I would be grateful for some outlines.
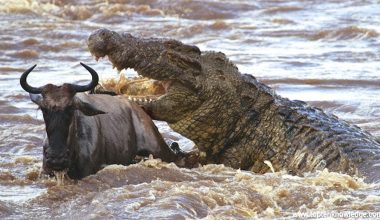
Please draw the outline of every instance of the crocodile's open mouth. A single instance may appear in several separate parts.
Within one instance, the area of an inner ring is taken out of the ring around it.
[[[118,95],[122,95],[127,96],[129,100],[141,105],[155,101],[166,94],[168,90],[172,83],[172,80],[162,81],[153,79],[139,75],[133,78],[126,78],[124,74],[120,74],[119,78],[115,78],[101,81],[97,89],[100,90],[114,93]],[[99,59],[108,56],[99,57],[101,56],[95,56],[95,58],[98,62]]]

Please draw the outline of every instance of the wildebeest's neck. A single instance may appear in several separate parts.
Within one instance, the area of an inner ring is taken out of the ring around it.
[[[82,151],[86,151],[89,149],[83,149],[88,145],[80,146],[80,143],[76,140],[87,140],[85,133],[85,129],[81,119],[82,113],[78,112],[80,111],[75,111],[74,114],[73,119],[69,127],[69,133],[67,139],[67,146],[69,150],[70,164],[70,168],[69,166],[68,173],[69,177],[75,179],[79,179],[83,177],[84,176],[80,174],[85,171],[79,169],[80,165],[79,165],[81,158],[80,160],[80,155],[84,155],[79,152]],[[88,135],[91,132],[87,132]],[[90,128],[89,131],[91,130]]]

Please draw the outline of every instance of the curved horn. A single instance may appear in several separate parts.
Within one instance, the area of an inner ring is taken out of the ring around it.
[[[30,86],[27,82],[27,77],[30,72],[36,67],[36,63],[35,65],[31,67],[24,72],[20,78],[20,84],[23,89],[28,92],[32,94],[40,94],[42,91],[43,87],[34,87]]]
[[[74,88],[76,92],[83,92],[91,90],[97,86],[99,79],[98,75],[95,70],[94,70],[90,67],[81,62],[80,63],[81,65],[89,71],[92,76],[92,81],[87,85],[82,86],[78,85],[73,85],[73,89]]]

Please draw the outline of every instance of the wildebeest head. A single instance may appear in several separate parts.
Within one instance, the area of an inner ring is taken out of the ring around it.
[[[25,91],[29,92],[31,100],[38,105],[42,111],[46,129],[48,141],[44,146],[44,162],[48,170],[55,171],[60,171],[69,168],[70,162],[70,150],[71,146],[68,146],[69,134],[70,129],[74,116],[74,111],[77,110],[81,111],[85,115],[91,116],[105,113],[89,103],[82,101],[74,95],[79,92],[83,92],[91,90],[98,84],[98,75],[93,69],[82,63],[80,64],[92,74],[92,80],[89,84],[84,86],[66,83],[61,86],[57,86],[52,84],[48,84],[40,87],[32,87],[26,81],[28,74],[37,66],[35,65],[24,72],[20,79],[20,84]]]

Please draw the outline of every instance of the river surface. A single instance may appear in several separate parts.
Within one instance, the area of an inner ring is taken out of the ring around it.
[[[245,219],[343,218],[380,218],[380,185],[364,183],[361,178],[325,171],[306,173],[303,177],[291,176],[282,171],[261,175],[212,164],[192,169],[185,169],[153,159],[129,166],[111,165],[94,175],[77,182],[68,181],[60,186],[52,179],[39,179],[42,156],[42,142],[45,135],[44,126],[40,112],[19,85],[20,73],[34,64],[39,64],[28,80],[31,85],[38,86],[49,83],[60,84],[64,82],[86,83],[90,75],[78,64],[82,61],[97,70],[103,79],[119,76],[106,59],[96,62],[87,49],[86,40],[90,33],[100,27],[122,32],[127,31],[137,36],[174,38],[189,44],[195,44],[203,50],[224,51],[242,72],[252,74],[275,89],[278,94],[293,99],[303,100],[326,111],[361,127],[380,139],[380,7],[379,1],[363,0],[328,0],[324,1],[284,0],[177,0],[93,0],[0,0],[0,218],[13,219]],[[193,144],[169,130],[165,124],[158,123],[159,128],[165,135],[177,137],[182,148],[189,150]],[[127,76],[134,76],[133,71],[126,71]]]

